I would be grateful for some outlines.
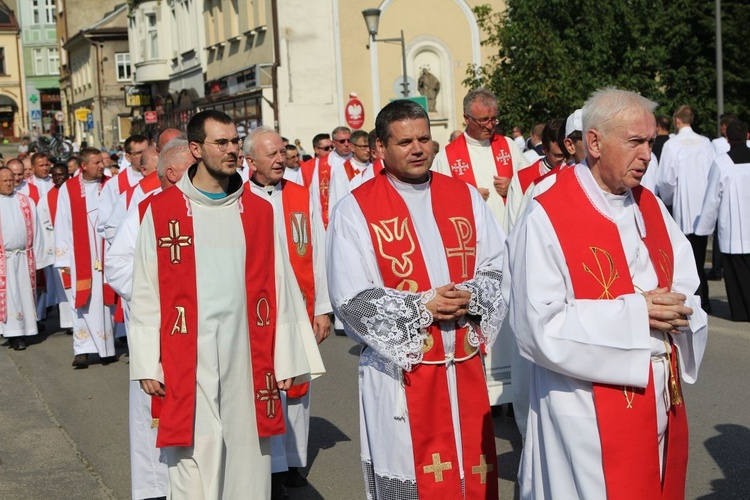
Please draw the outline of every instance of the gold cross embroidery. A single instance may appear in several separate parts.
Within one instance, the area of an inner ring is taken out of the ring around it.
[[[276,414],[276,403],[280,398],[278,388],[274,386],[273,373],[267,372],[265,376],[266,380],[266,388],[257,391],[257,400],[261,402],[266,402],[267,407],[266,414],[267,418],[274,418]]]
[[[452,465],[451,462],[441,462],[439,453],[432,453],[432,465],[424,466],[423,469],[426,474],[430,473],[434,474],[434,478],[435,482],[443,482],[443,471],[452,469]]]
[[[449,218],[454,227],[458,241],[458,247],[452,248],[446,248],[446,257],[458,257],[461,259],[462,271],[462,278],[468,278],[468,258],[476,256],[476,247],[468,246],[473,236],[473,229],[471,223],[465,217],[453,217]]]
[[[181,252],[180,247],[192,246],[192,237],[190,236],[180,234],[179,220],[170,220],[168,224],[169,226],[169,236],[159,237],[158,246],[162,248],[170,247],[170,259],[171,263],[176,264],[180,263],[181,259]]]
[[[620,276],[615,268],[613,258],[606,250],[596,247],[590,247],[597,265],[598,267],[598,273],[596,274],[584,263],[582,263],[584,271],[590,274],[603,288],[603,292],[597,299],[614,299],[614,297],[610,291],[610,288],[618,277]],[[608,264],[608,276],[606,276],[600,258],[600,253],[603,254]]]
[[[472,467],[472,474],[479,474],[481,484],[485,484],[487,479],[487,474],[495,469],[492,463],[487,464],[486,460],[486,456],[484,454],[480,456],[480,461],[479,465]]]

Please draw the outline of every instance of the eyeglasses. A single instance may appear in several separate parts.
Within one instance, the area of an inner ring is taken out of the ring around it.
[[[482,126],[486,126],[490,124],[495,125],[500,121],[497,117],[493,117],[480,120],[470,115],[466,114],[465,116],[470,119],[474,121],[477,125]]]
[[[333,146],[331,145],[327,145],[329,146],[322,147],[320,146],[316,147],[316,149],[320,149],[327,152],[333,149]]]
[[[237,137],[230,140],[228,139],[219,139],[213,142],[209,141],[202,141],[203,144],[209,144],[215,146],[221,153],[226,152],[230,143],[237,148],[240,149],[242,148],[242,140]],[[200,140],[195,142],[201,142]]]
[[[350,143],[350,141],[347,137],[346,139],[333,139],[333,141],[338,143],[341,144],[345,144]]]
[[[358,144],[352,143],[353,146],[357,148],[366,149],[370,148],[368,144]]]
[[[144,150],[139,150],[141,151],[134,151],[129,153],[129,155],[134,156],[138,156],[142,155]]]

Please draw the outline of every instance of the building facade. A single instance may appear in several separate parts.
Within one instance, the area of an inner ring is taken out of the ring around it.
[[[15,11],[16,5],[15,1],[0,0],[0,134],[3,140],[11,140],[19,138],[28,133],[28,124],[27,117],[28,109],[25,88],[25,77],[23,71],[20,32],[20,28]]]
[[[39,133],[56,133],[58,129],[57,112],[61,110],[59,83],[60,65],[59,50],[56,32],[56,23],[57,13],[56,0],[27,0],[18,3],[18,18],[22,35],[22,50],[26,80],[26,92],[28,108],[28,120],[32,133],[35,129]]]
[[[132,0],[128,28],[131,60],[134,70],[134,85],[127,89],[134,130],[153,137],[161,128],[172,127],[184,130],[204,95],[204,78],[207,56],[205,37],[202,0]],[[146,115],[146,111],[156,112],[155,121],[153,114]]]
[[[130,67],[127,24],[128,24],[128,5],[122,4],[105,14],[100,20],[70,36],[64,46],[68,69],[65,93],[68,114],[73,134],[77,139],[87,141],[88,145],[104,147],[120,143],[130,134],[129,108],[126,107],[124,85],[132,82]]]

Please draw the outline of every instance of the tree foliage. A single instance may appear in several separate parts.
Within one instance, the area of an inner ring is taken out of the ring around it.
[[[487,86],[498,94],[500,123],[508,129],[515,125],[529,126],[555,118],[564,118],[581,105],[593,90],[610,85],[636,91],[660,104],[658,112],[670,115],[677,106],[687,103],[693,107],[696,115],[695,128],[705,134],[716,135],[715,25],[713,0],[625,0],[614,2],[595,0],[507,0],[507,10],[495,13],[489,5],[476,6],[475,13],[485,38],[481,43],[498,49],[486,66],[470,69],[465,84],[470,87]],[[750,70],[746,68],[747,49],[743,39],[750,21],[750,7],[742,0],[723,0],[723,28],[725,79],[725,112],[736,112],[745,119],[750,118]]]

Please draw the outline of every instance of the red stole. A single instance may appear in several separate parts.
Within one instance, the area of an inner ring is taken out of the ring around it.
[[[328,155],[319,158],[318,167],[318,178],[320,202],[322,209],[321,215],[323,220],[324,226],[327,229],[329,218],[329,189],[331,172],[331,168],[328,159]]]
[[[462,134],[456,139],[448,144],[445,149],[448,163],[450,167],[451,175],[455,178],[477,187],[465,134]],[[490,141],[498,176],[511,178],[513,175],[513,164],[507,139],[495,133]]]
[[[592,383],[602,451],[602,461],[608,499],[683,499],[687,464],[688,434],[685,405],[674,401],[669,412],[664,461],[664,478],[660,479],[659,455],[653,375],[649,364],[649,381],[646,389]],[[579,183],[574,169],[565,169],[558,174],[555,185],[536,198],[544,208],[557,234],[570,273],[576,299],[607,300],[635,292],[627,262],[616,224],[602,216],[591,203]],[[639,186],[631,190],[645,222],[647,236],[643,239],[658,278],[659,287],[671,287],[673,275],[673,250],[658,202],[651,192]],[[672,344],[672,369],[675,374],[674,383],[679,384],[676,347]]]
[[[301,161],[300,166],[302,174],[303,182],[304,187],[309,187],[311,183],[316,163],[317,158],[314,157],[302,162]]]
[[[74,308],[84,307],[91,295],[92,281],[92,268],[89,235],[89,223],[87,213],[86,198],[82,175],[77,177],[69,179],[66,183],[70,201],[72,230],[73,236],[73,252],[75,261],[76,277],[75,289],[76,293]],[[100,182],[100,188],[106,182],[107,178],[103,176]]]
[[[373,161],[372,166],[375,177],[377,177],[384,168],[383,160],[380,158],[378,158]]]
[[[121,194],[127,191],[131,186],[128,175],[127,169],[117,174],[118,184],[118,193]],[[133,185],[137,185],[137,181],[136,183]],[[131,166],[127,168],[132,168]]]
[[[351,181],[360,171],[356,170],[352,163],[351,158],[348,158],[344,163],[344,168],[347,175],[349,181]]]
[[[35,204],[38,204],[40,200],[40,193],[38,187],[27,180],[26,183],[29,192],[27,196],[33,200]]]
[[[47,199],[50,218],[53,228],[56,219],[57,205],[59,197],[59,188],[54,186],[47,192]],[[60,273],[62,282],[63,284],[63,288],[68,289],[71,287],[71,278],[70,274],[66,273]]]
[[[198,321],[200,312],[196,287],[196,263],[194,241],[193,220],[189,199],[178,189],[168,189],[149,198],[157,243],[157,258],[161,311],[161,326],[160,330],[161,360],[167,389],[159,417],[157,447],[178,446],[193,446],[194,433]],[[284,420],[274,370],[276,307],[274,252],[274,219],[272,206],[246,189],[238,202],[246,244],[246,261],[245,274],[250,350],[258,437],[266,437],[285,433]],[[144,201],[138,208],[149,206]]]
[[[420,498],[464,498],[461,481],[449,399],[442,332],[436,325],[430,325],[423,350],[423,361],[410,372],[403,373],[412,439],[417,487]],[[379,267],[385,287],[412,292],[424,291],[432,288],[426,265],[407,206],[399,194],[391,185],[386,173],[382,173],[352,192],[368,223]],[[456,328],[455,355],[465,488],[465,499],[497,498],[497,466],[492,419],[481,360],[477,347],[469,345],[466,328]],[[476,258],[476,233],[470,192],[466,184],[436,173],[431,176],[430,192],[433,212],[445,250],[451,280],[457,283],[473,278]]]
[[[34,297],[36,297],[36,267],[33,249],[34,227],[32,214],[33,210],[28,196],[21,193],[16,193],[24,221],[24,227],[26,238],[26,243],[25,250],[30,282]],[[0,223],[0,322],[5,322],[7,319],[7,266],[2,233],[2,228]]]
[[[525,193],[529,187],[533,184],[535,180],[544,174],[540,173],[540,167],[542,160],[540,158],[531,165],[530,166],[520,170],[517,174],[520,185],[523,193]]]
[[[161,184],[156,171],[154,171],[142,179],[135,185],[129,188],[126,192],[126,207],[129,208],[131,203],[132,198],[136,188],[140,186],[144,193],[147,194],[161,187]]]
[[[313,253],[311,228],[312,222],[310,215],[309,205],[310,201],[309,190],[295,183],[282,180],[282,189],[283,221],[286,237],[287,247],[291,265],[298,284],[302,292],[311,324],[314,316],[315,298],[315,283],[313,265]],[[307,394],[309,387],[309,382],[292,386],[287,392],[287,398],[299,398]]]

